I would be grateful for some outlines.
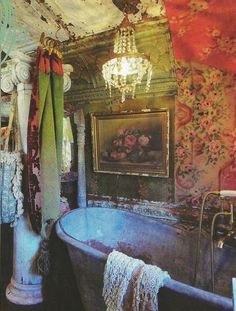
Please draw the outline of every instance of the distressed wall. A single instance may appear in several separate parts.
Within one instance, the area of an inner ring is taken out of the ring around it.
[[[159,201],[174,201],[174,125],[174,97],[154,97],[150,99],[131,100],[124,104],[105,105],[104,103],[96,104],[87,104],[84,108],[86,119],[86,168],[88,193],[100,196],[110,196],[114,198],[123,197],[130,199],[141,199]],[[126,110],[139,111],[142,109],[149,109],[154,110],[160,108],[168,108],[170,112],[170,177],[166,178],[139,176],[121,175],[114,174],[93,173],[92,152],[91,127],[90,112],[110,112],[110,108],[114,111]]]
[[[81,47],[69,48],[65,51],[65,61],[74,65],[74,74],[72,74],[72,87],[66,96],[66,102],[76,105],[84,110],[86,121],[86,162],[87,192],[90,198],[94,196],[100,197],[101,199],[108,196],[112,199],[122,198],[142,200],[174,202],[174,119],[175,111],[174,97],[176,93],[176,80],[175,76],[173,55],[170,43],[170,37],[166,20],[158,21],[151,20],[136,26],[136,42],[138,51],[142,52],[150,56],[150,60],[153,66],[153,74],[149,92],[145,93],[145,80],[140,87],[139,85],[136,89],[135,99],[132,100],[129,95],[125,103],[121,104],[121,94],[116,90],[112,89],[112,97],[110,98],[109,93],[105,88],[105,84],[101,74],[102,64],[110,57],[110,53],[113,48],[114,40],[114,31],[105,33],[86,40],[85,44],[81,44]],[[91,127],[90,112],[99,112],[140,111],[144,109],[168,108],[170,112],[170,174],[169,178],[148,177],[99,173],[93,173],[92,152]]]
[[[112,99],[104,88],[104,82],[101,75],[102,65],[108,57],[113,45],[114,33],[106,34],[98,38],[93,38],[80,48],[68,49],[65,54],[65,61],[75,65],[72,88],[70,92],[66,97],[66,101],[72,104],[84,109],[86,117],[86,155],[87,189],[89,194],[103,197],[109,196],[115,200],[118,196],[133,199],[155,201],[176,202],[190,206],[200,206],[203,192],[225,188],[235,188],[236,180],[235,174],[236,168],[235,158],[236,146],[236,100],[235,75],[227,73],[206,65],[180,62],[174,63],[168,28],[166,22],[151,21],[137,26],[136,33],[138,51],[149,53],[154,68],[150,90],[146,95],[142,87],[138,89],[134,100],[129,100],[124,104],[120,105],[120,96],[118,92],[112,90]],[[154,109],[168,106],[171,112],[170,163],[170,178],[165,178],[113,175],[113,174],[94,173],[92,165],[91,124],[89,116],[91,112],[106,112],[127,110],[136,111],[146,108]],[[226,167],[227,174],[231,179],[224,179],[224,186],[220,179],[220,173]],[[176,88],[175,80],[177,79],[177,95],[175,98]]]

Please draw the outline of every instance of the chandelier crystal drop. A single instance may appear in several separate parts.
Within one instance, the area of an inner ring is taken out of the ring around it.
[[[115,37],[113,55],[103,66],[102,72],[105,82],[106,86],[109,90],[111,97],[111,87],[117,88],[121,93],[121,101],[124,102],[126,94],[131,93],[133,99],[134,97],[137,84],[141,84],[141,82],[145,74],[147,74],[146,91],[148,91],[150,84],[152,73],[152,66],[150,62],[148,57],[144,54],[137,51],[135,40],[135,36],[134,27],[129,21],[127,15],[123,20]]]

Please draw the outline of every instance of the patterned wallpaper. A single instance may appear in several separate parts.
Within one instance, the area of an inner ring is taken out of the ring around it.
[[[178,94],[176,98],[175,131],[175,182],[176,200],[183,203],[188,203],[192,205],[199,205],[202,193],[210,190],[229,189],[234,189],[236,185],[236,74],[227,73],[206,65],[177,62],[176,69],[176,74],[178,85]]]
[[[236,8],[236,4],[235,0],[226,0],[222,1],[216,0],[164,0],[171,33],[174,55],[177,60],[193,61],[199,63],[209,65],[229,72],[236,73],[236,21],[235,16]]]

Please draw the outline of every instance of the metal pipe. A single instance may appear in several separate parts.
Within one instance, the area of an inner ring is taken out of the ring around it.
[[[231,230],[233,228],[234,218],[234,209],[233,204],[234,203],[230,202],[230,214],[231,212],[230,220]]]
[[[236,311],[236,278],[233,278],[232,280],[233,294],[233,301],[234,311]]]
[[[194,273],[193,284],[196,285],[197,276],[198,270],[199,261],[200,253],[200,246],[201,242],[202,226],[203,216],[205,205],[207,198],[211,195],[220,195],[220,192],[218,191],[210,191],[212,192],[207,192],[203,198],[203,200],[201,206],[200,213],[199,226],[198,237],[197,244],[196,257]]]
[[[220,248],[222,248],[225,242],[225,240],[227,240],[232,237],[232,235],[236,233],[233,229],[234,219],[234,211],[233,204],[234,203],[230,202],[230,212],[224,212],[224,199],[234,197],[236,197],[236,191],[234,190],[220,190],[222,191],[217,191],[207,192],[204,197],[202,203],[200,213],[199,228],[197,244],[196,257],[194,276],[194,285],[196,285],[200,253],[201,239],[202,229],[203,215],[206,202],[207,198],[211,195],[219,195],[222,203],[221,204],[221,212],[215,214],[212,221],[211,228],[211,234],[210,232],[211,241],[210,239],[211,244],[210,248],[211,266],[211,284],[212,290],[214,293],[215,280],[214,275],[215,269],[215,265],[214,242],[214,232],[215,224],[217,217],[222,216],[230,216],[230,220],[229,222],[230,228],[228,234],[219,240],[217,246]]]
[[[210,255],[211,261],[211,282],[212,292],[214,292],[215,279],[214,276],[215,266],[214,261],[215,263],[214,256],[214,232],[215,222],[218,216],[229,216],[232,214],[229,212],[219,212],[214,215],[211,226],[211,235],[210,233],[211,239]]]

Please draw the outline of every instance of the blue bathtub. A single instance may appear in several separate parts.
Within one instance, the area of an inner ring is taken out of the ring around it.
[[[164,270],[169,272],[171,279],[159,292],[159,311],[233,311],[233,307],[232,300],[189,285],[192,281],[195,256],[196,235],[180,231],[169,225],[154,219],[118,209],[102,208],[94,208],[76,209],[63,216],[57,223],[56,228],[57,234],[67,245],[80,296],[83,304],[84,310],[89,311],[101,311],[106,310],[102,295],[104,266],[106,262],[107,256],[112,249],[116,249],[130,256],[144,260],[147,263],[155,264]],[[203,264],[202,275],[204,279],[209,273],[209,268],[207,264]]]

